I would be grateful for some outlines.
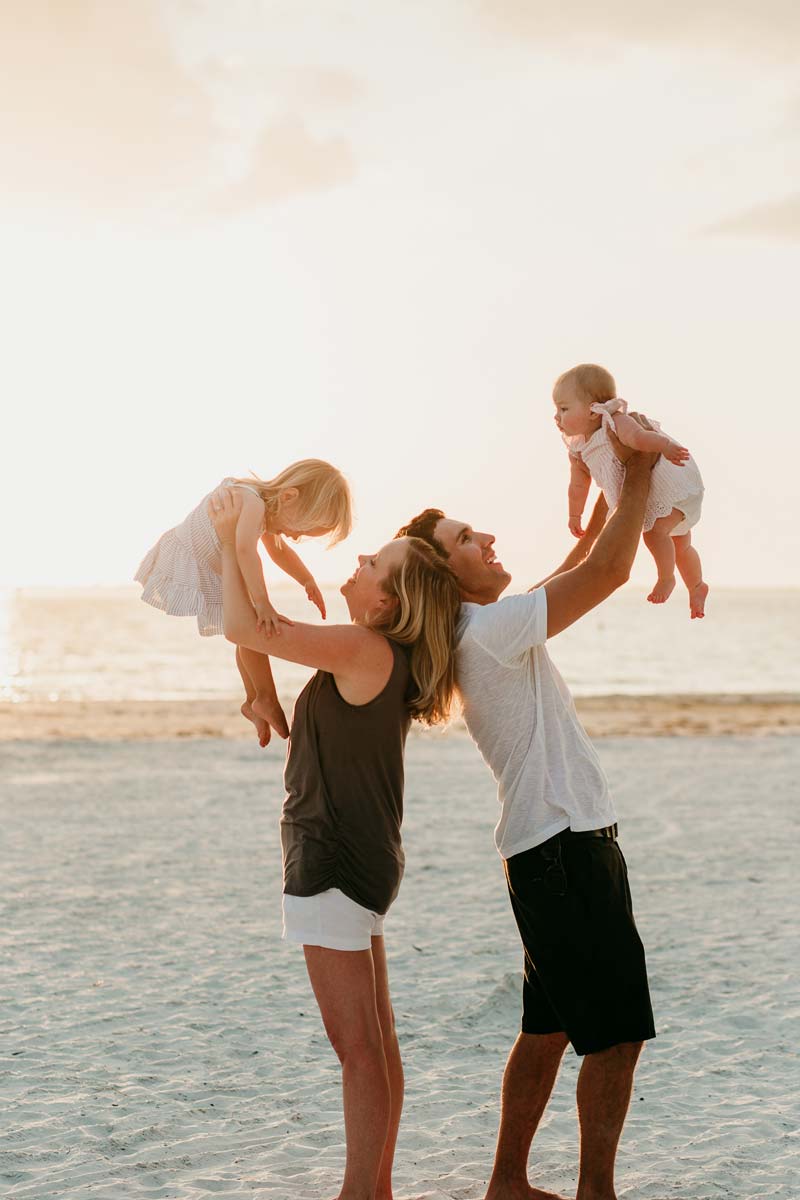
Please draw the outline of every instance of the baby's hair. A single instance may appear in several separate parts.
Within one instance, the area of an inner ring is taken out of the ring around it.
[[[553,388],[554,397],[559,388],[572,385],[582,399],[588,403],[604,403],[616,397],[616,385],[613,376],[604,368],[595,364],[580,364],[563,373],[557,380]]]
[[[297,507],[299,520],[306,529],[323,528],[330,534],[330,544],[335,545],[349,535],[352,527],[352,501],[349,485],[340,471],[324,460],[309,458],[291,464],[272,479],[265,481],[254,474],[247,478],[236,478],[233,482],[255,486],[264,502],[268,521],[276,513],[280,494],[288,488],[298,488]]]

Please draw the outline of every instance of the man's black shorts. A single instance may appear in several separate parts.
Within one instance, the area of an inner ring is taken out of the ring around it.
[[[644,1041],[655,1036],[643,946],[635,924],[624,856],[614,837],[589,837],[567,831],[532,849],[512,856],[504,864],[511,901],[524,947],[523,1032],[531,1034],[565,1032],[578,1055],[599,1051],[620,1043]]]

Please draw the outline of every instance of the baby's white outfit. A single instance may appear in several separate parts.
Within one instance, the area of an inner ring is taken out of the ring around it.
[[[673,464],[662,456],[653,469],[643,528],[646,533],[651,529],[657,519],[669,515],[674,507],[684,513],[684,519],[671,532],[672,538],[687,533],[700,519],[704,488],[698,467],[691,457],[681,465]],[[590,410],[603,418],[600,428],[587,439],[584,435],[561,435],[571,456],[581,459],[589,471],[593,480],[603,492],[610,511],[618,504],[624,478],[624,467],[615,454],[607,432],[609,427],[616,432],[613,419],[614,412],[627,413],[627,401],[616,398],[604,403],[593,403]],[[663,432],[657,421],[649,420],[655,430]]]
[[[207,504],[212,493],[208,493],[196,508],[189,513],[181,524],[167,531],[143,558],[134,579],[143,585],[142,600],[170,615],[184,616],[196,615],[199,632],[203,637],[223,633],[222,580],[221,546],[207,511]],[[227,476],[218,486],[239,487],[261,497],[255,486],[233,482],[233,478]]]

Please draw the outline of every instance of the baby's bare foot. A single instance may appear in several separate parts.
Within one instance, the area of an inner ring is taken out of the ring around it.
[[[289,727],[283,710],[276,696],[259,695],[252,702],[252,708],[255,715],[264,720],[284,739],[289,737]]]
[[[707,595],[709,590],[708,585],[702,581],[689,591],[690,614],[692,619],[704,617],[704,608]]]
[[[268,744],[271,738],[271,730],[267,721],[257,716],[250,705],[249,701],[245,701],[241,707],[242,716],[244,716],[254,724],[258,735],[259,744],[263,749]]]
[[[675,586],[675,577],[673,574],[671,577],[658,579],[653,589],[647,598],[649,602],[656,604],[664,603],[670,596]]]

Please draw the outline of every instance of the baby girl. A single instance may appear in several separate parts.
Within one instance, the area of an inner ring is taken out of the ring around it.
[[[569,451],[571,472],[568,494],[570,531],[577,537],[583,537],[581,520],[592,479],[603,492],[610,510],[617,506],[625,471],[615,454],[607,431],[612,430],[623,444],[639,450],[658,451],[662,456],[654,467],[644,523],[643,538],[657,565],[657,581],[647,598],[654,604],[665,603],[674,588],[676,565],[688,591],[691,618],[703,618],[708,586],[703,580],[700,558],[693,545],[690,531],[700,518],[704,488],[700,473],[688,450],[660,431],[658,423],[652,420],[653,431],[645,430],[627,414],[627,403],[617,397],[615,380],[607,370],[594,364],[580,364],[560,376],[554,387],[555,420]]]

